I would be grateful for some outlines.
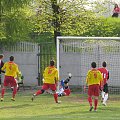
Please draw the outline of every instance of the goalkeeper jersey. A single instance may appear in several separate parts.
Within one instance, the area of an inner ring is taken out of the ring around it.
[[[90,85],[99,84],[100,86],[100,83],[103,79],[103,77],[100,71],[95,69],[91,69],[93,70],[89,70],[87,74],[86,81],[88,85]]]
[[[15,77],[18,72],[19,72],[18,67],[18,65],[16,63],[12,62],[6,62],[2,68],[2,70],[5,70],[5,74],[6,76],[10,76]]]
[[[46,69],[45,69],[43,74],[44,82],[45,83],[54,84],[58,81],[59,77],[58,74],[58,70],[53,66],[48,66],[50,67],[46,67]]]

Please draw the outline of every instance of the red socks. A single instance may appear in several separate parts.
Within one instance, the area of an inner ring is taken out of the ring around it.
[[[58,94],[55,93],[54,96],[55,101],[57,104],[58,100]]]
[[[1,96],[3,98],[5,93],[5,89],[3,88],[2,87]]]
[[[42,94],[42,92],[43,91],[39,90],[35,93],[36,96],[40,94]]]
[[[98,102],[98,99],[94,99],[94,107],[95,105],[94,110],[98,109],[97,108]]]
[[[13,92],[12,96],[14,99],[17,92],[17,88],[13,88]]]
[[[92,106],[92,98],[90,97],[88,97],[88,101],[90,105],[91,108]]]
[[[94,110],[98,109],[97,108],[98,103],[98,99],[94,99]],[[90,105],[91,108],[92,105],[92,98],[90,97],[88,97],[88,101]]]

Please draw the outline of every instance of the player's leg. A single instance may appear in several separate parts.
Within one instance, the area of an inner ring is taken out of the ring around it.
[[[12,98],[10,99],[13,101],[15,101],[15,97],[17,93],[17,86],[13,86]]]
[[[5,76],[3,86],[1,92],[1,101],[5,100],[4,99],[4,96],[6,88],[9,84],[9,77],[7,76]]]
[[[58,103],[58,93],[57,95],[56,90],[52,90],[55,102]]]
[[[108,85],[107,82],[104,86],[104,91],[105,93],[103,101],[103,105],[107,106],[106,105],[106,103],[108,99]]]
[[[102,89],[101,93],[102,99],[101,97],[101,102],[103,102],[105,95],[105,93]]]
[[[44,93],[45,91],[45,90],[49,89],[49,88],[48,84],[44,83],[41,90],[39,90],[33,94],[31,100],[33,101],[35,98],[37,96]]]
[[[49,84],[49,86],[53,93],[54,99],[56,103],[60,103],[60,101],[58,101],[58,94],[56,92],[57,89],[55,84]]]
[[[64,92],[65,96],[69,96],[71,92],[72,91],[68,88],[70,87],[66,88],[65,87]]]
[[[103,91],[104,87],[101,82],[99,87],[101,94],[101,101],[102,103],[105,95],[105,92]]]
[[[98,101],[98,96],[94,96],[94,111],[97,111]]]
[[[14,101],[15,101],[15,97],[17,93],[17,82],[15,78],[13,77],[11,77],[10,84],[12,88],[13,86],[12,96],[11,100]]]
[[[3,85],[1,92],[1,101],[4,101],[4,96],[6,88],[7,87]]]
[[[93,107],[92,104],[92,97],[93,93],[92,88],[93,90],[93,85],[90,85],[88,88],[88,99],[87,99],[89,103],[90,108],[89,111],[92,111]]]
[[[94,85],[94,111],[97,111],[98,101],[99,94],[100,90],[99,89],[99,85]]]

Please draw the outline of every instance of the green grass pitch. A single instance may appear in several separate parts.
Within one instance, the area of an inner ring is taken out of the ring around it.
[[[108,101],[108,105],[106,106],[102,106],[102,104],[101,104],[99,99],[99,102],[98,110],[97,112],[91,111],[93,112],[89,112],[89,104],[88,104],[86,95],[77,94],[73,94],[73,92],[70,96],[66,97],[59,97],[59,100],[63,101],[60,103],[62,104],[56,104],[52,95],[46,94],[41,95],[37,96],[35,100],[32,103],[31,99],[31,95],[37,90],[30,91],[26,90],[26,91],[23,92],[23,91],[18,92],[17,96],[16,97],[16,101],[12,101],[10,100],[11,96],[11,90],[10,92],[6,92],[5,97],[3,102],[0,102],[0,120],[120,120],[120,103],[119,94],[117,99],[117,96],[110,95],[110,97]]]

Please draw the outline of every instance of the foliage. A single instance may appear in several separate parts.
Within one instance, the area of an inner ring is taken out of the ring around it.
[[[59,0],[57,4],[55,0],[36,0],[36,2],[34,5],[37,9],[36,16],[33,16],[37,19],[36,20],[34,31],[35,32],[39,35],[43,32],[50,32],[54,34],[55,34],[56,30],[58,33],[59,31],[61,35],[80,35],[84,33],[89,30],[86,29],[89,24],[92,20],[93,24],[96,20],[97,19],[96,16],[92,10],[90,10],[86,9],[87,4],[88,6],[88,1],[86,0],[78,1],[80,0],[72,0],[68,2],[68,0]],[[57,11],[54,11],[53,6],[53,1],[56,3],[56,4],[55,4],[58,9],[55,10]]]
[[[43,36],[43,33],[50,32],[54,35],[54,31],[56,30],[61,33],[60,34],[60,35],[67,36],[100,36],[104,37],[111,36],[119,36],[119,27],[116,26],[116,21],[119,25],[119,19],[116,19],[116,20],[112,18],[101,17],[107,8],[106,9],[104,5],[109,1],[106,1],[102,4],[100,6],[99,2],[95,2],[89,3],[89,1],[85,0],[80,0],[82,1],[76,0],[72,0],[68,2],[68,0],[59,0],[56,6],[60,7],[59,8],[58,10],[59,10],[56,16],[53,15],[55,14],[52,10],[52,4],[51,0],[40,0],[42,1],[36,0],[37,4],[36,5],[37,9],[36,18],[35,31],[41,38],[41,32]],[[56,26],[54,26],[53,22],[56,18],[57,20],[57,24],[59,24],[59,25],[56,29]],[[89,6],[89,9],[86,7]],[[90,6],[92,6],[91,10],[90,7]],[[57,0],[52,0],[55,1]]]
[[[1,0],[1,14],[0,12],[1,16],[0,31],[0,42],[7,42],[7,43],[9,42],[20,41],[28,39],[29,34],[31,31],[33,27],[31,19],[30,19],[32,11],[31,12],[28,6],[27,8],[27,6],[29,2],[26,0],[18,0],[20,1],[16,0],[17,1],[13,0]]]
[[[118,18],[107,18],[103,17],[105,18],[101,17],[103,18],[97,18],[96,22],[91,22],[93,23],[89,25],[87,29],[88,31],[83,34],[83,36],[90,36],[105,37],[120,37],[120,19]]]
[[[117,19],[101,17],[102,14],[106,9],[103,4],[100,5],[99,0],[97,4],[97,2],[91,2],[91,4],[89,0],[8,0],[1,0],[1,5],[0,3],[1,10],[1,14],[0,12],[1,17],[0,30],[0,42],[4,42],[6,43],[10,41],[10,42],[30,40],[35,40],[35,42],[52,41],[55,37],[55,35],[59,35],[70,36],[68,35],[77,36],[120,36],[119,28],[120,24],[119,19]]]

